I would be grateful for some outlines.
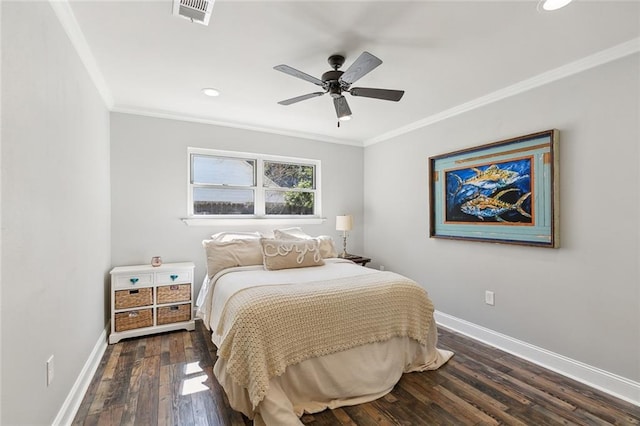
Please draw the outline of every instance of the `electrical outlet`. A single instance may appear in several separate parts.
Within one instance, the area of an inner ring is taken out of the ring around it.
[[[48,387],[52,384],[54,377],[54,357],[52,354],[46,362],[46,381]]]
[[[384,265],[380,265],[379,268],[380,271],[385,271],[385,267]]]
[[[486,292],[485,290],[485,303],[489,305],[494,306],[495,305],[494,292],[492,291],[487,290]]]

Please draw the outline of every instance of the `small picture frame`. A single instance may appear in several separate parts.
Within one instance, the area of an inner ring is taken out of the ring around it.
[[[452,152],[429,158],[430,203],[430,237],[463,240],[526,245],[553,248],[559,247],[559,199],[558,182],[559,164],[558,149],[559,131],[554,129]]]

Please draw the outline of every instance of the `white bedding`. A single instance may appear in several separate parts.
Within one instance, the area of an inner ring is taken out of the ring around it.
[[[372,401],[391,391],[404,372],[436,369],[447,361],[453,354],[436,348],[437,334],[435,322],[431,320],[426,346],[409,337],[394,337],[386,341],[358,346],[344,351],[309,359],[288,367],[284,374],[270,379],[268,392],[265,398],[254,409],[246,389],[238,385],[227,372],[225,359],[219,358],[214,368],[214,373],[228,395],[231,406],[254,420],[255,425],[300,425],[299,417],[305,412],[313,413],[326,409]],[[357,265],[342,259],[325,259],[325,266],[266,271],[261,265],[226,269],[214,276],[210,283],[205,280],[198,298],[198,315],[212,332],[212,340],[219,348],[223,340],[218,325],[227,300],[239,291],[250,287],[301,283],[378,273],[379,271]]]

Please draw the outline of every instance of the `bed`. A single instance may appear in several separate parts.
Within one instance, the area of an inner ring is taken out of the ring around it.
[[[243,413],[257,425],[301,425],[299,418],[303,413],[314,413],[326,409],[372,401],[390,392],[403,373],[437,369],[454,354],[437,348],[437,333],[432,303],[424,289],[412,280],[398,274],[366,268],[337,257],[330,237],[311,237],[296,228],[274,232],[276,238],[265,238],[257,233],[222,233],[202,242],[207,253],[207,274],[197,301],[199,316],[210,331],[219,354],[213,372],[227,394],[231,407]]]

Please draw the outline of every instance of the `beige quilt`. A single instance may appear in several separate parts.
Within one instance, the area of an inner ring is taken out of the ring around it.
[[[269,387],[269,380],[284,373],[287,367],[311,358],[330,354],[371,343],[385,341],[395,337],[407,337],[426,345],[433,314],[433,306],[424,289],[412,280],[392,272],[375,273],[300,284],[267,285],[242,289],[229,298],[221,314],[216,333],[223,337],[217,355],[225,361],[226,371],[238,385],[248,390],[249,397],[254,408],[264,399]]]

